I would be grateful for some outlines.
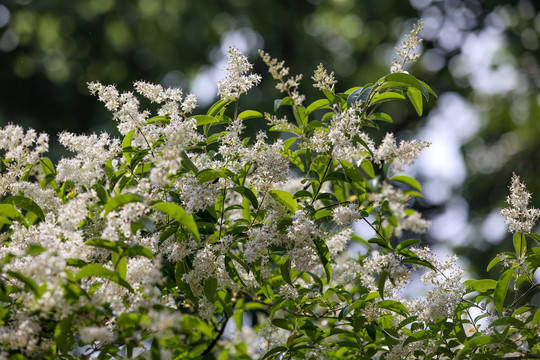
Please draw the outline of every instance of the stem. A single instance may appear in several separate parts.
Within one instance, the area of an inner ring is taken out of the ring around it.
[[[333,158],[331,157],[330,157],[327,165],[325,169],[324,173],[322,177],[322,179],[324,179],[332,162]],[[321,182],[319,187],[314,195],[312,200],[310,204],[312,206],[316,198],[320,192],[320,191],[322,188],[322,182]]]
[[[535,284],[532,286],[526,291],[518,298],[514,300],[514,301],[511,305],[511,307],[513,307],[518,303],[531,292],[535,289],[535,288],[540,287],[540,284]]]
[[[227,323],[230,318],[226,316],[225,316],[222,324],[217,335],[212,341],[206,349],[201,355],[201,357],[203,357],[211,352],[211,351],[215,346],[218,342],[219,340],[222,336],[225,330]],[[234,311],[237,301],[233,301],[232,307],[231,311]]]

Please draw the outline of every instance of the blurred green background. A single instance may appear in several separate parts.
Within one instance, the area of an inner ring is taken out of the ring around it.
[[[274,99],[279,96],[269,75],[256,53],[259,48],[285,61],[293,74],[304,73],[303,91],[309,96],[317,94],[309,79],[319,62],[335,72],[341,90],[371,82],[387,73],[400,39],[419,17],[425,21],[423,56],[409,71],[432,86],[439,95],[438,101],[431,101],[423,117],[419,120],[409,104],[388,109],[392,114],[400,139],[415,137],[434,142],[412,170],[424,185],[425,199],[417,204],[433,221],[432,231],[424,238],[436,248],[453,248],[468,259],[464,264],[483,277],[485,266],[495,253],[511,246],[511,239],[495,209],[503,207],[512,172],[518,173],[536,195],[535,206],[540,206],[540,144],[539,97],[540,75],[538,66],[540,22],[539,5],[535,1],[423,0],[297,0],[197,0],[3,0],[0,4],[0,124],[16,123],[55,135],[61,131],[84,132],[115,131],[110,115],[86,90],[86,82],[98,80],[105,84],[114,83],[122,90],[131,90],[133,81],[142,79],[195,92],[203,109],[216,98],[215,82],[221,78],[227,45],[235,45],[255,62],[255,71],[263,75],[263,83],[242,100],[242,107],[270,111]],[[59,145],[52,140],[52,158],[63,156]]]

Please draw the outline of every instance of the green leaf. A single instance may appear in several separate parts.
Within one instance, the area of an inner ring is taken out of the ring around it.
[[[192,215],[187,213],[182,207],[176,204],[168,202],[163,202],[155,204],[151,207],[162,212],[168,215],[178,221],[182,225],[186,228],[186,230],[193,234],[197,240],[200,240],[200,236],[197,225]]]
[[[510,268],[503,273],[497,282],[494,293],[494,300],[495,306],[499,314],[502,314],[503,310],[504,301],[506,297],[508,286],[514,272],[514,268]]]
[[[103,278],[108,279],[127,289],[132,292],[134,291],[128,282],[122,278],[118,272],[110,270],[98,264],[89,264],[84,266],[78,271],[76,276],[76,280],[80,280],[84,278],[91,277],[99,277]]]
[[[288,192],[281,190],[271,190],[270,193],[271,197],[276,201],[284,206],[289,212],[294,213],[298,210],[298,205],[296,201],[293,197],[293,195]]]
[[[518,257],[520,257],[524,254],[525,254],[527,247],[525,236],[523,233],[517,233],[513,235],[513,242],[514,248]]]
[[[229,256],[225,255],[224,258],[225,268],[231,279],[236,283],[242,286],[246,286],[245,285],[236,269],[232,260]]]
[[[359,198],[365,194],[365,181],[362,175],[356,166],[344,160],[340,160],[341,165],[346,174],[351,180],[351,185],[355,193]]]
[[[375,95],[371,101],[370,106],[374,105],[378,103],[394,100],[404,100],[405,98],[406,97],[398,93],[392,92],[386,92],[379,94]]]
[[[32,291],[37,295],[38,295],[40,294],[40,290],[37,284],[34,280],[19,273],[11,270],[7,270],[9,271],[6,271],[7,275],[16,279],[22,282]]]
[[[232,187],[228,190],[232,190],[237,192],[247,198],[251,202],[252,206],[256,209],[259,207],[257,198],[251,189],[248,188],[243,186],[235,186],[237,187]]]
[[[215,116],[216,115],[225,107],[230,104],[233,100],[219,100],[219,101],[212,105],[209,109],[207,113],[207,115],[211,116]]]
[[[328,247],[327,246],[323,239],[319,238],[315,238],[314,241],[314,245],[315,243],[317,253],[322,264],[324,268],[328,284],[330,282],[331,276],[330,256]]]
[[[393,122],[393,120],[391,116],[385,113],[380,112],[372,114],[369,118],[371,120],[380,120],[385,121],[391,123]]]
[[[496,337],[490,336],[478,336],[472,338],[465,343],[465,345],[459,354],[459,358],[462,358],[468,354],[476,348],[482,345],[494,343],[498,343],[499,341]]]
[[[199,171],[195,165],[191,160],[187,154],[183,149],[180,153],[182,160],[181,162],[184,167],[189,170],[193,171],[194,174],[197,174]]]
[[[206,182],[220,178],[225,178],[226,176],[222,171],[210,169],[204,169],[199,172],[198,172],[196,176],[199,181],[201,184]]]
[[[0,216],[2,216],[9,219],[15,220],[22,224],[26,225],[27,224],[25,218],[13,205],[9,204],[0,204]]]
[[[535,313],[532,320],[532,327],[536,326],[536,325],[540,320],[540,309],[538,309]]]
[[[48,157],[44,157],[40,159],[40,163],[42,168],[43,173],[47,176],[48,175],[53,175],[53,177],[56,173],[54,166],[52,163],[52,162]]]
[[[124,150],[129,149],[131,148],[132,140],[135,130],[130,130],[125,136],[122,142],[122,149]],[[123,151],[123,155],[128,163],[131,163],[132,157],[131,159],[130,151]]]
[[[301,159],[297,153],[291,150],[287,149],[282,152],[282,156],[289,158],[289,161],[293,164],[299,168],[302,173],[306,170],[304,170],[304,165]]]
[[[423,112],[423,103],[422,96],[421,92],[417,89],[410,86],[407,90],[407,95],[409,99],[413,105],[416,111],[419,116],[422,116]]]
[[[397,245],[395,249],[395,253],[398,254],[401,250],[416,244],[420,243],[420,240],[416,239],[409,239],[401,242]]]
[[[14,205],[22,209],[33,213],[39,217],[43,221],[46,219],[42,210],[37,203],[33,200],[24,196],[18,195],[14,195],[4,199],[1,203]]]
[[[71,315],[58,322],[55,328],[54,335],[56,345],[58,349],[62,353],[67,353],[72,350],[75,343],[74,334],[71,330],[73,318],[73,315]]]
[[[417,190],[421,192],[422,190],[420,183],[418,181],[411,177],[403,175],[398,175],[391,178],[390,179],[391,181],[395,181],[403,183],[412,187]]]
[[[327,99],[319,99],[310,104],[306,109],[306,114],[308,114],[308,115],[314,111],[321,108],[331,108],[328,106],[330,103],[331,102]]]
[[[385,269],[380,275],[378,283],[378,291],[382,299],[384,299],[384,288],[388,277],[388,273]]]
[[[255,118],[260,118],[264,116],[260,113],[261,112],[251,110],[247,110],[242,112],[238,115],[238,119],[243,120],[245,120]]]
[[[110,240],[105,239],[95,238],[96,239],[91,239],[86,241],[85,243],[86,245],[98,247],[118,252],[120,248],[119,244]]]
[[[151,250],[141,245],[131,245],[125,250],[123,254],[128,257],[141,256],[143,256],[151,260],[154,256]]]
[[[363,106],[367,101],[373,89],[373,87],[371,84],[367,84],[366,86],[360,89],[357,89],[350,93],[346,101],[347,107],[351,107],[351,106],[359,101],[360,101]]]
[[[274,102],[274,111],[276,111],[280,108],[279,107],[286,105],[294,105],[294,100],[290,97],[288,96],[282,99],[276,99]]]
[[[528,233],[525,235],[536,241],[540,243],[540,235],[532,233]]]
[[[194,119],[195,117],[197,126],[205,125],[210,124],[214,124],[219,122],[219,121],[216,117],[208,115],[197,115],[193,116]]]
[[[147,124],[152,124],[158,122],[164,123],[166,124],[170,123],[170,119],[166,116],[154,116],[147,120]]]
[[[141,196],[137,194],[126,193],[126,194],[117,195],[117,196],[110,198],[109,199],[107,203],[104,207],[105,212],[104,216],[106,216],[109,212],[113,211],[123,205],[128,203],[135,202],[142,202],[142,199],[143,200]]]
[[[205,295],[210,302],[212,303],[216,301],[216,297],[218,284],[217,278],[211,277],[204,280],[204,287],[203,285]]]
[[[280,356],[275,357],[280,359],[282,359],[282,356],[281,355],[287,353],[288,350],[287,347],[283,346],[277,346],[266,352],[264,356],[263,356],[261,360],[263,360],[277,354],[279,354]]]
[[[275,326],[276,326],[285,330],[291,331],[294,330],[294,326],[293,325],[289,320],[282,318],[276,318],[272,320],[272,324]]]
[[[378,306],[395,312],[403,316],[407,317],[408,315],[408,311],[406,307],[401,303],[397,301],[393,300],[382,300],[376,304],[378,305]]]
[[[496,285],[497,285],[497,281],[492,279],[482,279],[480,280],[475,280],[468,284],[468,289],[471,291],[475,291],[486,292],[486,291],[495,289]]]
[[[494,266],[501,262],[501,259],[498,257],[496,257],[491,260],[486,269],[486,271],[487,271],[491,270]]]
[[[428,91],[424,83],[423,83],[410,74],[404,73],[395,73],[387,75],[384,79],[387,81],[395,81],[403,83],[412,86],[421,92],[427,99],[428,97]]]
[[[291,272],[291,263],[290,259],[285,260],[280,266],[281,274],[283,278],[288,284],[293,285],[290,272]]]

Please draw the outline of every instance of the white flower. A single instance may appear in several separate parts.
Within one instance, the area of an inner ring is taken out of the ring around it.
[[[217,82],[218,92],[222,99],[237,100],[241,94],[246,92],[261,81],[261,77],[256,74],[248,74],[253,65],[248,61],[247,57],[243,55],[235,47],[229,47],[228,54],[228,65],[226,69],[227,73],[227,79]]]
[[[429,147],[430,143],[415,140],[409,141],[401,141],[399,146],[397,146],[395,138],[392,133],[388,133],[385,137],[380,145],[374,153],[374,161],[379,164],[383,161],[393,161],[392,165],[394,171],[400,171],[404,165],[412,165],[415,161],[420,153],[424,148]]]
[[[339,226],[346,225],[350,225],[354,221],[361,218],[362,216],[359,210],[358,211],[358,206],[354,203],[349,203],[345,205],[341,205],[337,207],[332,210],[332,214],[334,222]]]
[[[507,203],[511,206],[500,211],[501,215],[504,216],[509,232],[516,233],[529,233],[540,215],[540,209],[528,208],[529,200],[530,202],[531,194],[526,189],[525,185],[518,180],[520,180],[519,176],[513,174],[512,181],[510,187],[511,194],[507,198]]]
[[[295,300],[297,299],[299,295],[297,290],[295,287],[288,284],[283,284],[285,285],[282,285],[279,292],[282,297],[286,299]]]

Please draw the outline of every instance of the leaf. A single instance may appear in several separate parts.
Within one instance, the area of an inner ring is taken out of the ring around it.
[[[330,256],[328,247],[327,246],[323,239],[319,238],[316,238],[313,240],[316,247],[316,250],[320,260],[324,268],[328,284],[330,282],[331,276]]]
[[[351,180],[351,185],[356,195],[360,198],[365,192],[365,181],[362,175],[358,169],[352,164],[344,160],[340,160],[341,165],[346,174]]]
[[[417,190],[421,192],[422,190],[420,183],[418,181],[411,177],[403,175],[398,175],[391,178],[390,179],[391,181],[395,181],[403,183],[412,187]]]
[[[195,118],[196,122],[197,127],[198,126],[210,124],[214,124],[219,122],[219,121],[216,117],[208,115],[196,115],[192,117]]]
[[[354,91],[349,94],[346,101],[347,107],[351,107],[351,106],[359,101],[360,101],[362,105],[364,105],[369,97],[373,89],[373,87],[370,83],[363,88],[354,90]]]
[[[504,301],[507,293],[509,283],[512,276],[514,272],[514,268],[510,268],[503,273],[497,282],[494,293],[494,300],[495,306],[499,314],[502,314],[503,310]]]
[[[306,109],[306,114],[310,115],[309,114],[318,109],[325,108],[331,108],[328,106],[330,103],[331,102],[327,99],[319,99],[310,104]]]
[[[135,130],[130,130],[125,136],[122,142],[122,149],[124,150],[131,149],[132,140]],[[131,159],[130,151],[123,151],[123,154],[125,158],[128,163],[131,163],[132,157]]]
[[[48,157],[44,157],[40,159],[40,163],[42,168],[43,173],[47,176],[48,175],[53,175],[53,177],[56,173],[54,166],[52,163],[52,162]]]
[[[407,317],[408,315],[408,311],[406,307],[401,303],[397,301],[393,300],[382,300],[376,304],[378,305],[378,306],[395,312],[403,316]]]
[[[237,187],[232,187],[228,189],[231,190],[238,192],[249,200],[254,208],[257,209],[259,205],[258,202],[257,198],[251,189],[248,188],[243,186],[235,186]]]
[[[157,122],[161,122],[166,124],[170,123],[170,119],[166,116],[154,116],[147,120],[146,124],[152,124]]]
[[[487,271],[491,270],[494,266],[501,262],[501,259],[498,257],[496,257],[491,260],[486,269],[486,271]]]
[[[197,240],[200,240],[200,236],[197,225],[192,215],[187,213],[182,207],[176,204],[168,202],[163,202],[155,204],[151,207],[162,212],[168,215],[178,221],[182,225],[186,228],[186,230],[193,234]]]
[[[118,252],[120,248],[118,244],[118,243],[115,242],[110,240],[105,239],[95,238],[96,239],[91,239],[86,241],[85,243],[86,245],[98,247]]]
[[[25,218],[13,205],[9,204],[0,204],[0,216],[2,216],[9,219],[15,220],[22,224],[26,225],[26,221]]]
[[[288,96],[282,99],[276,99],[274,102],[274,111],[276,111],[280,108],[279,107],[286,105],[294,105],[294,102],[292,98]]]
[[[285,353],[289,350],[284,346],[278,346],[273,348],[267,352],[265,354],[262,358],[261,360],[263,360],[273,355],[280,353]]]
[[[288,192],[281,190],[271,190],[270,193],[271,197],[276,201],[284,206],[289,212],[294,213],[297,211],[298,205],[296,201],[293,197],[293,195]]]
[[[206,115],[213,116],[217,115],[220,111],[221,110],[232,102],[234,100],[219,100],[219,101],[212,105],[209,109]]]
[[[419,116],[422,116],[423,110],[423,103],[422,96],[421,92],[417,89],[410,86],[407,90],[407,95],[409,99],[413,105],[416,111]]]
[[[142,198],[140,195],[136,194],[127,193],[125,194],[117,195],[117,196],[110,198],[109,199],[107,203],[104,207],[105,212],[104,216],[105,216],[110,212],[125,204],[133,202],[142,202]]]
[[[197,174],[199,171],[195,165],[191,160],[187,154],[183,149],[180,153],[182,160],[181,162],[184,167],[189,170],[193,171],[193,173]]]
[[[21,274],[21,273],[10,270],[5,271],[9,276],[14,278],[22,282],[32,291],[37,295],[39,295],[40,291],[40,290],[36,282],[32,279]]]
[[[220,178],[223,178],[227,176],[222,172],[222,171],[210,169],[204,169],[199,172],[198,172],[196,176],[199,181],[201,184],[206,182]]]
[[[393,122],[393,120],[391,116],[385,113],[380,112],[372,114],[369,118],[371,120],[380,120],[385,121],[391,123]]]
[[[540,235],[532,233],[528,233],[525,235],[536,241],[540,243]]]
[[[14,195],[4,199],[1,203],[14,205],[22,209],[33,213],[39,217],[43,221],[46,219],[42,210],[37,203],[33,200],[24,196],[18,195]]]
[[[232,260],[229,256],[225,255],[224,258],[225,268],[230,278],[236,283],[242,286],[246,286],[245,285],[236,269]]]
[[[54,334],[55,342],[57,347],[61,353],[67,353],[72,350],[75,342],[74,336],[74,332],[71,330],[73,318],[73,315],[71,315],[58,322],[55,328]]]
[[[282,318],[276,318],[272,320],[272,325],[276,326],[285,330],[291,331],[294,330],[294,326],[293,325],[289,320]]]
[[[128,282],[122,278],[118,272],[110,270],[98,264],[89,264],[82,267],[78,272],[76,276],[76,280],[80,280],[84,278],[91,277],[99,277],[103,278],[108,279],[127,289],[132,292],[134,291]]]
[[[123,254],[128,257],[141,256],[143,256],[151,260],[154,256],[151,250],[141,245],[131,245],[125,250]]]
[[[212,303],[216,301],[216,297],[218,284],[217,279],[213,277],[211,277],[204,280],[204,291],[205,295],[210,302]]]
[[[482,279],[480,280],[475,280],[468,284],[468,289],[471,291],[475,291],[486,292],[486,291],[495,289],[496,285],[497,285],[497,281],[492,279]]]
[[[478,336],[472,338],[465,343],[465,345],[459,354],[459,358],[462,358],[469,353],[479,346],[487,344],[496,343],[500,341],[495,337],[491,336]]]
[[[416,239],[409,239],[401,242],[397,245],[395,249],[395,253],[398,254],[401,250],[413,245],[420,243],[420,240]]]
[[[261,112],[251,110],[247,110],[242,112],[238,115],[238,119],[243,120],[245,120],[255,118],[260,118],[264,116],[260,113]]]
[[[280,266],[280,268],[281,274],[283,278],[288,284],[293,285],[290,272],[291,270],[291,263],[290,259],[285,260]]]
[[[374,96],[369,105],[371,106],[376,104],[379,103],[394,100],[404,100],[405,96],[402,95],[394,92],[386,92]]]
[[[384,79],[387,81],[395,81],[403,83],[412,86],[418,90],[423,94],[426,99],[428,98],[428,91],[425,85],[420,81],[413,76],[409,74],[403,73],[395,73],[387,75]]]
[[[515,251],[518,257],[520,257],[524,254],[525,254],[527,247],[525,236],[523,233],[517,233],[513,235],[513,243]]]

